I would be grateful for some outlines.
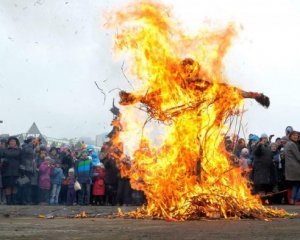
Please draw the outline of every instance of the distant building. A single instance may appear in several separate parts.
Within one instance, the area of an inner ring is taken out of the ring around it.
[[[106,140],[107,142],[108,137],[107,139],[107,133],[101,133],[103,134],[96,135],[96,146],[97,146],[101,147]]]

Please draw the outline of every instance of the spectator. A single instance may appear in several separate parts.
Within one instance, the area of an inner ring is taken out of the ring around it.
[[[116,198],[118,186],[118,172],[119,172],[116,166],[116,162],[112,155],[110,153],[109,155],[107,154],[102,160],[105,167],[105,181],[106,199],[106,203],[114,206],[115,204],[116,206]],[[106,154],[101,154],[104,155]]]
[[[290,200],[290,204],[295,204],[295,202],[299,199],[297,199],[300,186],[300,154],[299,150],[297,146],[298,138],[298,133],[294,131],[290,132],[289,137],[290,141],[286,144],[285,149],[285,173],[286,181],[288,181],[288,185],[291,187],[292,191],[292,195]]]
[[[1,159],[2,159],[3,152],[6,147],[7,140],[5,139],[1,139],[0,142],[0,204],[3,204],[4,202],[4,194],[2,180],[2,163]]]
[[[92,170],[93,172],[92,165],[92,161],[89,159],[87,150],[82,150],[80,156],[79,160],[76,162],[75,169],[75,176],[80,184],[81,185],[81,189],[79,192],[79,197],[78,201],[80,205],[89,205],[90,203],[90,191],[92,180]]]
[[[61,161],[62,168],[64,176],[68,176],[68,170],[74,167],[74,162],[70,148],[66,147],[65,147],[61,153],[60,157]],[[62,204],[66,203],[67,200],[68,184],[66,177],[62,185],[60,195],[60,201]]]
[[[39,202],[39,193],[38,180],[39,176],[38,171],[37,161],[36,157],[33,161],[32,166],[33,164],[33,171],[30,179],[31,189],[31,203],[35,205],[37,205]]]
[[[122,177],[120,173],[120,166],[117,165],[118,169],[118,179],[117,198],[117,202],[121,207],[124,203],[126,205],[130,205],[132,200],[131,201],[132,190],[130,185],[130,181],[128,177]],[[125,166],[128,170],[130,168],[131,164],[129,157],[125,157],[120,164],[124,164],[124,168]]]
[[[59,160],[59,156],[58,151],[56,147],[51,147],[49,152],[49,156],[52,160],[54,164],[56,162]]]
[[[75,204],[76,197],[76,193],[74,188],[75,180],[74,173],[74,169],[72,168],[70,168],[68,172],[68,176],[67,181],[68,185],[67,198],[67,205],[69,205],[71,206]]]
[[[248,167],[252,165],[251,161],[249,157],[249,150],[247,148],[243,148],[241,151],[239,163],[240,167],[242,171],[243,177],[244,175],[247,179],[249,177],[250,167]]]
[[[104,205],[105,199],[105,184],[104,180],[105,176],[105,169],[103,163],[101,163],[99,162],[95,167],[93,173],[94,180],[93,189],[93,202],[97,205]]]
[[[27,205],[31,203],[28,200],[29,194],[31,193],[27,192],[30,190],[31,183],[29,178],[26,174],[25,167],[22,165],[20,165],[20,169],[19,171],[20,175],[16,181],[18,187],[17,192],[17,203],[19,203],[23,205]]]
[[[36,152],[36,160],[37,168],[39,168],[42,162],[44,162],[45,157],[47,156],[47,151],[45,146],[41,145],[38,148],[38,152]]]
[[[2,151],[2,182],[6,197],[6,201],[8,205],[15,204],[16,202],[17,185],[16,182],[19,176],[19,169],[21,162],[21,151],[19,147],[19,140],[15,137],[10,137],[8,140],[8,147]]]
[[[287,126],[285,131],[286,137],[289,137],[290,133],[294,131],[293,128],[294,127],[288,126]]]
[[[60,156],[61,162],[62,165],[61,166],[64,174],[66,177],[70,168],[73,168],[74,163],[71,150],[69,148],[65,148],[62,152]]]
[[[256,146],[253,152],[254,159],[253,162],[253,172],[254,192],[256,193],[265,194],[272,191],[274,183],[274,167],[272,158],[273,156],[269,145],[268,144],[268,138],[267,134],[262,134],[259,141]]]
[[[92,160],[92,164],[94,168],[95,167],[100,164],[100,161],[98,157],[98,153],[94,151],[94,152],[91,153]]]
[[[34,147],[33,142],[34,138],[32,137],[28,137],[24,142],[24,143],[22,147],[22,158],[21,163],[24,168],[24,175],[31,181],[32,176],[34,171],[33,167],[34,155]],[[23,186],[23,195],[22,193],[23,202],[24,204],[28,204],[32,202],[31,199],[31,184],[27,184]]]
[[[238,141],[234,151],[234,155],[239,158],[240,158],[240,156],[242,149],[246,148],[246,143],[244,139],[242,138],[241,137]]]
[[[56,161],[54,169],[52,170],[51,179],[52,186],[51,193],[50,204],[54,205],[58,205],[58,200],[61,188],[62,182],[64,178],[63,169],[62,171],[61,165],[59,161]]]
[[[51,186],[51,177],[50,179],[51,168],[50,164],[52,160],[50,157],[45,157],[44,161],[40,164],[39,171],[39,204],[42,205],[47,205],[49,201],[49,194]]]

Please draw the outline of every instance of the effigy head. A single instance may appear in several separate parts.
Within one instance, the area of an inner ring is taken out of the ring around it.
[[[183,79],[188,80],[194,79],[198,78],[199,73],[201,69],[201,67],[199,63],[191,58],[186,58],[181,62],[180,67],[180,73]]]

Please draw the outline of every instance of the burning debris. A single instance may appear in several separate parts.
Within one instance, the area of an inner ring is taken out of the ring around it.
[[[123,168],[122,175],[130,177],[132,187],[138,190],[143,190],[147,198],[147,205],[126,215],[137,218],[144,218],[149,217],[174,221],[192,220],[206,218],[214,219],[218,218],[233,219],[251,218],[262,219],[288,216],[285,211],[269,209],[263,206],[258,196],[252,196],[247,181],[242,175],[240,169],[233,166],[224,148],[223,137],[221,133],[228,130],[227,121],[233,116],[239,114],[245,98],[254,99],[267,108],[270,104],[269,98],[260,93],[247,92],[228,84],[222,72],[222,61],[236,32],[232,24],[223,31],[205,32],[192,37],[185,34],[178,23],[173,19],[169,8],[161,4],[150,1],[138,1],[124,9],[111,14],[107,26],[111,28],[118,28],[115,47],[116,52],[125,52],[131,63],[130,73],[135,79],[143,81],[135,86],[136,91],[129,93],[124,91],[120,92],[120,104],[124,106],[121,110],[122,117],[116,119],[116,125],[121,127],[122,131],[114,135],[113,146],[119,146],[123,153],[115,156],[122,163],[124,159],[129,159],[123,152],[123,142],[127,152],[131,157],[131,167]],[[137,147],[130,147],[135,133],[130,130],[138,128],[143,129],[147,126],[149,132],[154,131],[147,123],[154,119],[165,125],[166,131],[161,134],[165,137],[160,146],[155,148],[151,140],[143,134]],[[136,108],[144,111],[148,116],[146,122],[137,123],[134,113]]]

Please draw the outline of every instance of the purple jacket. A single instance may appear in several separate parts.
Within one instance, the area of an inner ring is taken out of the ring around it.
[[[51,181],[50,177],[51,167],[49,166],[44,162],[42,162],[39,168],[39,187],[42,189],[50,190],[51,186]]]
[[[75,180],[74,176],[70,176],[67,178],[68,182],[68,188],[70,189],[74,189]]]

